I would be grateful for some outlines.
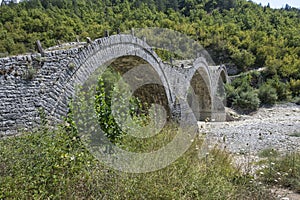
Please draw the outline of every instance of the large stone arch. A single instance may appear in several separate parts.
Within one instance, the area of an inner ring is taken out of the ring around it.
[[[71,60],[69,61],[68,65],[73,67],[73,71],[70,73],[62,73],[59,79],[58,83],[63,83],[58,85],[63,85],[62,92],[57,98],[56,106],[52,109],[50,114],[53,119],[58,119],[62,116],[65,116],[68,111],[67,109],[69,100],[75,95],[75,87],[78,85],[83,85],[94,72],[99,69],[100,66],[113,66],[119,69],[121,73],[125,73],[128,69],[124,70],[124,68],[139,66],[147,68],[147,72],[152,69],[153,73],[157,75],[156,79],[159,79],[160,85],[153,86],[147,89],[156,90],[156,94],[160,94],[168,100],[161,100],[165,98],[157,100],[165,105],[168,104],[168,110],[171,109],[172,102],[171,91],[170,93],[168,82],[162,68],[163,63],[150,46],[143,41],[130,35],[117,35],[109,37],[98,39],[87,46],[81,51]],[[136,92],[141,94],[139,96],[145,95],[145,90]],[[153,93],[148,93],[148,97],[152,95]],[[123,69],[121,65],[126,65]]]

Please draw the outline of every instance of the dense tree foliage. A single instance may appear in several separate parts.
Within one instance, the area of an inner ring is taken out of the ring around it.
[[[300,10],[287,5],[281,9],[272,9],[268,6],[262,6],[245,0],[126,0],[24,0],[20,3],[0,6],[0,50],[1,56],[18,54],[35,51],[35,41],[40,39],[44,47],[49,47],[62,42],[74,41],[78,38],[83,41],[87,36],[93,39],[104,36],[105,30],[109,30],[111,34],[133,28],[150,27],[160,27],[173,29],[189,35],[200,42],[210,53],[217,64],[225,64],[237,67],[240,72],[265,67],[265,80],[277,78],[282,88],[289,88],[292,84],[292,95],[299,95],[298,88],[300,76]],[[282,99],[278,93],[278,99]]]

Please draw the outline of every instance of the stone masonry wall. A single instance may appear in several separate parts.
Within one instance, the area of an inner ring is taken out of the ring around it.
[[[197,64],[192,62],[189,67],[175,67],[162,62],[152,49],[144,41],[129,35],[116,35],[85,43],[75,43],[51,49],[39,55],[39,53],[1,58],[0,61],[0,136],[11,135],[18,133],[18,131],[29,130],[41,124],[41,116],[43,112],[49,122],[54,124],[62,121],[64,116],[67,114],[69,101],[74,95],[76,86],[84,84],[87,79],[95,72],[99,66],[110,62],[117,58],[124,56],[135,56],[144,60],[152,66],[160,78],[165,89],[171,111],[175,114],[179,107],[175,94],[184,96],[184,92],[195,71],[198,67],[191,67]],[[209,90],[213,91],[212,86],[208,85]],[[212,77],[208,75],[208,83]]]

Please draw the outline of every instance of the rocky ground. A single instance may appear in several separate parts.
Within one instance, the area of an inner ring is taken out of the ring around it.
[[[243,115],[237,116],[232,110],[228,109],[229,116],[230,115],[240,119],[236,121],[227,122],[199,123],[201,133],[206,133],[209,145],[217,144],[222,147],[227,149],[230,152],[236,154],[248,154],[255,155],[262,150],[269,148],[272,148],[280,152],[295,151],[300,151],[300,106],[295,104],[283,104],[268,108],[262,108],[251,115]]]
[[[258,167],[251,164],[258,161],[260,159],[258,155],[262,150],[269,149],[273,149],[281,153],[300,151],[300,107],[299,105],[288,103],[290,104],[282,104],[269,108],[261,108],[256,112],[249,115],[238,115],[232,109],[227,109],[228,118],[236,120],[228,122],[217,122],[209,123],[199,122],[200,132],[206,136],[208,148],[216,145],[227,150],[233,155],[236,165],[246,172],[254,173]],[[294,200],[300,200],[300,195],[287,190],[275,188],[271,190],[279,199]]]

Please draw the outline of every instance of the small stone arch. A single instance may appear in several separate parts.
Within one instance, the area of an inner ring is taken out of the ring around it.
[[[210,120],[212,116],[211,116],[213,100],[212,96],[211,85],[211,78],[209,69],[205,59],[201,58],[198,58],[194,63],[194,71],[190,80],[190,88],[191,88],[193,92],[188,94],[187,98],[188,102],[192,109],[195,115],[197,120],[200,121]],[[192,98],[193,102],[191,100]]]
[[[228,76],[227,69],[226,67],[222,65],[223,66],[219,66],[218,71],[218,79],[222,79],[220,80],[225,84],[230,82],[230,80]]]
[[[225,109],[226,103],[226,93],[224,85],[230,82],[229,78],[227,74],[227,70],[225,66],[216,66],[217,68],[215,74],[214,80],[215,82],[213,90],[213,96],[214,100],[213,107],[213,113],[215,121],[225,121],[226,117]]]

